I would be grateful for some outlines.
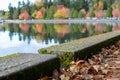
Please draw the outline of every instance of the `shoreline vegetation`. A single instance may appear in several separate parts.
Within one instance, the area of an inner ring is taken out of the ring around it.
[[[114,17],[119,18],[120,16],[120,11],[119,7],[120,1],[118,0],[77,0],[73,1],[69,0],[37,0],[33,3],[30,2],[30,0],[27,0],[27,2],[22,1],[21,3],[19,0],[17,7],[13,7],[12,3],[9,3],[8,7],[8,11],[4,11],[4,10],[0,12],[1,13],[0,18],[3,19],[18,19],[22,20],[27,19],[52,19],[57,18],[61,19],[76,18],[105,18],[103,17],[108,18]]]
[[[35,19],[31,19],[27,20],[23,19],[25,20],[17,20],[19,19],[14,20],[10,20],[6,19],[8,20],[4,20],[2,21],[1,19],[1,22],[6,23],[47,23],[60,24],[65,24],[69,23],[67,24],[74,23],[72,24],[77,23],[83,24],[86,23],[90,24],[94,23],[92,24],[103,23],[113,25],[115,24],[113,23],[118,23],[119,25],[120,21],[119,19],[47,19],[49,20],[40,19],[42,20],[38,19],[40,20]]]

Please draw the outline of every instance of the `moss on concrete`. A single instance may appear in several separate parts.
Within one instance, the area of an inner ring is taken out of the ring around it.
[[[0,57],[0,59],[7,59],[11,58],[20,57],[22,55],[19,53],[14,53],[16,54],[5,55],[7,56]]]

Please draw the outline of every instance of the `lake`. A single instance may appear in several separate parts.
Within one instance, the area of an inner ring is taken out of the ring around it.
[[[4,56],[9,54],[18,53],[33,53],[37,54],[38,49],[48,47],[53,45],[57,45],[63,43],[78,39],[80,39],[86,37],[100,34],[113,31],[120,30],[120,25],[116,23],[114,24],[95,24],[39,24],[41,23],[33,24],[29,24],[25,23],[17,24],[10,23],[8,24],[0,24],[0,56]]]

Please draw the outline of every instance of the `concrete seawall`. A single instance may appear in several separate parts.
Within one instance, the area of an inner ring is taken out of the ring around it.
[[[5,23],[53,23],[57,24],[58,23],[62,24],[66,23],[70,24],[71,23],[111,23],[109,24],[114,23],[120,23],[120,20],[107,20],[109,19],[98,20],[100,19],[94,20],[80,19],[56,19],[48,20],[44,20],[40,19],[42,20],[5,20]]]
[[[51,54],[64,55],[64,53],[67,54],[65,53],[69,53],[68,56],[71,54],[73,55],[74,59],[81,58],[79,59],[84,59],[91,56],[92,55],[100,50],[101,50],[102,47],[108,46],[113,44],[117,41],[120,40],[120,31],[114,31],[116,32],[111,32],[103,34],[93,36],[86,38],[85,38],[78,40],[73,41],[66,43],[61,44],[59,45],[53,46],[46,48],[40,49],[39,52],[41,52],[41,53],[45,51],[46,52]],[[66,58],[68,58],[67,56]]]

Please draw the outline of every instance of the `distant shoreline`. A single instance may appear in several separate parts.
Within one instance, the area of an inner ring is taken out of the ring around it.
[[[107,24],[111,23],[109,24],[114,23],[120,23],[120,20],[116,20],[102,19],[98,20],[100,19],[93,20],[89,19],[58,19],[44,20],[36,20],[32,19],[30,20],[4,20],[5,22],[3,23],[48,23],[59,24],[66,23],[71,24],[69,23],[73,24],[71,23],[75,24],[73,23],[77,24],[75,23],[82,23],[80,24],[84,23],[82,24],[87,23],[109,23]]]

